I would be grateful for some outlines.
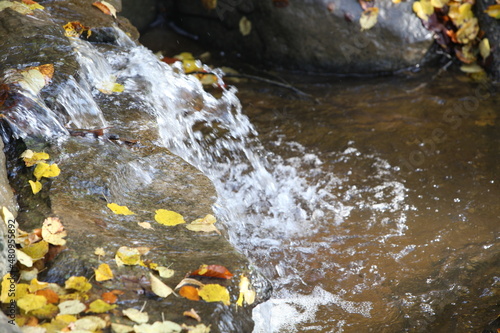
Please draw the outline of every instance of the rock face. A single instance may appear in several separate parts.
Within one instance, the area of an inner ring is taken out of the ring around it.
[[[210,10],[205,9],[199,0],[177,1],[177,24],[189,32],[198,36],[201,41],[230,52],[234,51],[240,53],[242,57],[258,62],[263,62],[293,69],[342,73],[372,73],[392,71],[421,63],[433,39],[431,34],[423,28],[419,19],[413,14],[410,1],[394,5],[391,1],[375,2],[380,11],[377,24],[371,29],[362,31],[358,20],[363,10],[357,1],[342,0],[330,1],[320,0],[298,1],[240,1],[236,0],[218,1],[216,9]],[[240,25],[243,21],[252,26],[249,34],[244,37],[240,31]],[[278,6],[285,3],[289,5],[282,7]]]
[[[15,189],[20,211],[17,218],[21,229],[28,231],[40,227],[44,219],[50,216],[59,218],[67,230],[67,248],[45,264],[46,269],[38,279],[62,284],[71,276],[94,276],[94,269],[102,262],[109,263],[115,274],[115,279],[92,286],[100,292],[118,289],[125,291],[119,300],[128,306],[140,308],[147,300],[146,310],[152,321],[166,319],[181,323],[186,321],[182,313],[194,307],[206,325],[211,325],[211,332],[251,332],[253,325],[251,317],[252,306],[235,307],[240,274],[246,274],[254,285],[259,285],[256,304],[269,298],[271,286],[222,235],[198,233],[189,230],[183,225],[172,227],[157,224],[154,219],[156,209],[173,210],[183,215],[188,223],[209,213],[217,197],[212,184],[202,173],[160,145],[157,120],[139,100],[139,95],[103,93],[93,84],[111,78],[105,71],[121,57],[126,58],[127,51],[141,49],[134,40],[139,34],[123,17],[115,19],[92,6],[92,1],[54,1],[28,15],[8,8],[0,11],[0,81],[1,87],[2,137],[5,143],[10,185]],[[232,307],[218,302],[195,302],[176,296],[161,298],[152,294],[149,279],[150,270],[143,267],[117,267],[113,257],[120,246],[143,246],[151,249],[145,258],[160,265],[168,266],[176,272],[166,283],[172,288],[190,272],[205,264],[224,265],[236,276],[224,283],[230,291]],[[57,162],[62,171],[56,179],[42,179],[43,189],[34,196],[27,179],[33,180],[33,169],[25,167],[19,157],[26,148],[49,153],[53,162]],[[16,71],[41,64],[54,64],[54,77],[37,93],[30,93],[18,83],[24,78]],[[62,26],[70,21],[79,21],[93,31],[89,39],[66,38]],[[0,192],[0,203],[13,208],[12,195],[0,154],[0,182],[6,193]],[[171,89],[178,89],[181,98],[172,97],[171,104],[198,105],[194,97],[201,94],[172,84]],[[141,74],[130,70],[127,83],[132,91],[144,94],[152,83],[140,81]],[[106,206],[111,202],[130,207],[137,214],[129,216],[113,214]],[[125,35],[114,28],[117,24],[131,38],[124,47],[118,38]],[[108,254],[100,258],[93,254],[96,247],[103,247]],[[137,224],[146,221],[154,223],[154,229],[145,229]],[[110,125],[114,132],[103,134],[103,127]],[[126,70],[128,62],[118,64],[121,70]],[[149,60],[160,67],[158,60],[153,57]],[[172,92],[163,91],[168,97]],[[176,72],[177,77],[184,75]]]
[[[492,75],[495,80],[500,81],[500,48],[497,46],[500,45],[500,20],[489,16],[483,11],[488,8],[488,6],[496,4],[495,0],[488,0],[486,1],[480,1],[476,2],[476,14],[478,18],[480,27],[485,33],[485,35],[489,40],[491,48],[492,56],[491,62],[487,64],[488,70]]]

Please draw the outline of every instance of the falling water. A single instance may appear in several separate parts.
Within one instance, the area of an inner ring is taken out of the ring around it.
[[[196,167],[212,180],[219,197],[214,208],[220,220],[224,222],[229,240],[251,259],[272,282],[275,290],[272,299],[254,309],[255,332],[292,332],[300,330],[323,332],[342,332],[348,327],[384,327],[396,323],[400,327],[434,316],[433,297],[445,297],[445,291],[434,294],[426,290],[408,292],[404,289],[393,291],[391,284],[399,285],[398,269],[400,261],[422,245],[410,241],[400,242],[408,230],[408,217],[416,208],[407,202],[408,191],[397,167],[375,153],[362,153],[355,141],[349,141],[346,147],[327,153],[304,147],[281,136],[265,145],[259,140],[259,134],[244,114],[235,87],[226,88],[218,98],[207,92],[195,77],[185,75],[179,63],[168,65],[159,61],[150,51],[133,43],[119,31],[118,50],[98,50],[85,41],[72,41],[82,70],[79,78],[71,78],[57,98],[56,105],[64,111],[63,119],[59,118],[35,96],[30,96],[43,119],[23,128],[24,133],[50,135],[66,131],[67,126],[82,128],[104,128],[107,122],[95,99],[97,89],[107,82],[120,82],[126,88],[122,94],[135,103],[134,107],[155,117],[160,138],[156,144],[167,148]],[[20,108],[16,112],[23,118],[21,123],[30,124],[32,113]]]

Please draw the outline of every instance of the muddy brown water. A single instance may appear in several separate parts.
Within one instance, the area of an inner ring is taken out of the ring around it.
[[[236,83],[244,112],[255,126],[265,149],[287,161],[302,160],[294,165],[310,184],[317,184],[316,193],[327,192],[330,197],[319,204],[322,213],[312,222],[299,224],[303,231],[284,239],[279,246],[262,249],[257,245],[245,245],[249,255],[275,282],[274,298],[263,312],[272,312],[271,316],[262,315],[263,322],[255,331],[305,332],[479,332],[500,313],[498,302],[500,282],[499,258],[500,180],[500,137],[497,118],[500,99],[496,85],[474,83],[461,74],[446,73],[440,76],[420,74],[364,79],[294,77],[295,86],[312,95],[313,99],[301,98],[291,92],[253,82]],[[339,219],[339,203],[347,212]]]

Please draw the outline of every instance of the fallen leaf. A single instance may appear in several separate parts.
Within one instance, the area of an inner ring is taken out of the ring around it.
[[[201,0],[203,7],[208,10],[212,10],[216,8],[217,6],[217,0]]]
[[[42,290],[48,287],[49,283],[45,282],[39,282],[36,278],[30,281],[29,291],[32,293],[34,293],[37,291]]]
[[[31,294],[28,294],[17,300],[17,306],[23,310],[27,313],[33,310],[39,309],[46,305],[47,304],[47,300],[44,296]]]
[[[55,217],[49,217],[44,220],[42,227],[42,238],[49,243],[55,245],[61,245],[61,246],[66,244],[66,240],[62,238],[68,236],[59,218]]]
[[[110,15],[116,18],[116,10],[114,6],[105,1],[97,1],[99,2],[94,2],[92,5],[96,7],[101,10],[101,11],[107,15]]]
[[[16,257],[19,262],[23,265],[27,267],[32,267],[33,265],[33,259],[29,256],[23,252],[17,249],[16,250]]]
[[[362,13],[359,21],[361,26],[361,31],[367,30],[372,28],[377,22],[378,12],[379,14],[379,9],[376,7],[371,7],[369,8],[368,8]]]
[[[191,278],[184,278],[184,279],[180,281],[176,287],[174,289],[176,290],[180,288],[185,285],[192,285],[196,286],[201,287],[204,285],[201,281]]]
[[[39,272],[37,268],[33,268],[29,270],[21,270],[20,273],[20,280],[29,281],[30,281],[37,277]]]
[[[479,73],[484,72],[484,69],[480,66],[477,64],[471,64],[469,65],[462,65],[460,68],[460,70],[466,73],[471,73],[471,74],[475,73]]]
[[[47,301],[47,303],[53,304],[57,304],[59,301],[59,297],[57,294],[57,293],[50,289],[43,289],[35,292],[36,295],[40,295],[45,297]]]
[[[173,294],[173,290],[152,274],[150,272],[151,285],[152,291],[157,295],[161,297],[168,297],[172,292]]]
[[[31,311],[31,315],[35,316],[39,319],[49,319],[53,318],[58,314],[59,310],[59,308],[54,304],[47,304],[42,307],[38,309]]]
[[[102,313],[107,312],[117,307],[117,305],[113,305],[106,302],[100,299],[97,299],[89,304],[89,309],[85,312]]]
[[[100,256],[105,256],[105,252],[103,248],[102,247],[99,247],[95,248],[94,254]]]
[[[256,295],[255,291],[250,289],[250,282],[248,278],[244,275],[241,275],[239,285],[240,291],[238,299],[236,303],[239,306],[243,306],[243,302],[248,305],[250,305],[254,303]]]
[[[444,6],[448,4],[449,0],[429,0],[431,1],[431,5],[436,8],[443,8]]]
[[[215,227],[214,223],[216,222],[216,218],[212,215],[211,214],[207,214],[203,219],[197,219],[186,226],[187,229],[192,231],[201,232],[217,232],[220,236],[220,231]]]
[[[137,248],[132,248],[124,246],[123,246],[118,249],[118,250],[115,256],[115,262],[116,260],[118,266],[125,265],[136,265],[140,264],[141,260],[140,257],[140,253]]]
[[[462,44],[466,44],[475,39],[479,31],[479,27],[477,18],[472,18],[468,20],[459,28],[459,29],[456,33],[456,37],[458,42]]]
[[[104,301],[109,304],[115,304],[118,298],[114,293],[110,292],[106,292],[102,294],[101,297],[103,300]]]
[[[43,240],[36,243],[26,246],[20,250],[25,253],[33,259],[33,261],[36,261],[44,257],[48,252],[49,248],[49,244],[47,241]]]
[[[416,13],[418,17],[424,21],[428,21],[430,14],[431,16],[434,12],[434,8],[431,3],[430,0],[423,0],[419,1],[415,1],[412,6],[414,12]]]
[[[185,223],[183,216],[176,212],[163,209],[158,209],[160,210],[156,210],[155,219],[158,223],[169,226],[174,226],[176,225]]]
[[[248,36],[251,32],[252,28],[252,24],[251,21],[246,18],[246,16],[244,16],[240,19],[239,23],[239,27],[240,33],[244,36]]]
[[[491,17],[492,17],[496,19],[500,19],[500,4],[496,4],[494,5],[490,5],[484,12]]]
[[[36,194],[41,191],[42,187],[42,184],[38,181],[34,182],[31,180],[28,181],[31,187],[33,194]]]
[[[40,10],[44,10],[44,7],[36,2],[32,0],[22,0],[23,3],[27,5],[32,10],[38,9]]]
[[[148,222],[138,222],[138,225],[145,229],[147,229],[154,230],[154,229],[150,223]]]
[[[111,325],[111,329],[113,333],[130,333],[134,331],[134,329],[133,327],[121,324],[112,323]]]
[[[95,270],[96,280],[97,282],[106,281],[112,279],[113,279],[113,273],[111,270],[111,269],[108,264],[103,263]]]
[[[98,90],[103,93],[105,94],[120,93],[124,91],[125,87],[121,84],[115,82],[116,78],[115,76],[111,77],[109,81],[103,82],[98,85]]]
[[[483,38],[479,44],[479,47],[480,53],[483,59],[485,59],[489,57],[490,53],[490,44],[488,38]]]
[[[189,276],[201,276],[219,278],[227,279],[231,279],[233,275],[228,269],[223,266],[219,265],[201,265],[198,269],[190,273],[189,272]]]
[[[62,302],[58,305],[60,312],[60,314],[69,314],[71,315],[78,314],[84,311],[86,308],[85,304],[78,300],[68,300]]]
[[[60,170],[57,164],[48,164],[44,162],[41,162],[37,164],[33,173],[37,180],[39,180],[43,177],[47,178],[51,178],[56,177],[60,174]]]
[[[151,324],[146,324],[134,325],[134,329],[136,333],[156,333],[160,332],[171,333],[178,333],[182,331],[182,327],[178,324],[170,321],[165,321],[161,322],[156,322],[150,325]]]
[[[192,286],[186,285],[187,286],[182,286],[179,291],[179,295],[190,300],[197,301],[201,300],[200,299],[200,297],[198,293],[198,289],[197,288]]]
[[[149,317],[147,313],[146,312],[142,312],[134,308],[130,308],[122,311],[124,315],[128,317],[131,320],[139,324],[147,323],[149,319]]]
[[[199,296],[206,302],[221,302],[226,305],[230,305],[230,298],[229,291],[224,287],[218,284],[206,284],[200,288],[198,292]]]
[[[203,324],[199,324],[195,326],[190,326],[183,324],[182,327],[184,329],[188,332],[191,333],[210,333],[211,330],[210,327]]]
[[[172,277],[175,273],[176,272],[172,269],[166,267],[160,266],[159,266],[154,270],[157,270],[160,276],[160,277],[164,278],[168,278]]]
[[[24,160],[26,167],[30,167],[38,163],[49,159],[50,158],[49,154],[48,154],[44,152],[35,152],[31,150],[28,149],[22,153],[20,157],[23,158],[23,162]]]
[[[84,34],[85,33],[87,38],[91,36],[91,30],[90,28],[83,25],[79,22],[78,21],[74,21],[72,22],[68,22],[65,26],[64,24],[63,28],[65,31],[65,36],[67,37],[71,37],[78,38]]]
[[[111,203],[107,204],[107,206],[112,212],[118,215],[134,215],[135,213],[130,210],[129,209],[127,206],[121,206],[115,203]]]
[[[28,70],[21,71],[22,79],[19,83],[22,88],[30,92],[34,95],[38,95],[40,91],[46,84],[45,79],[43,75],[39,70],[35,69],[26,69]]]
[[[78,330],[94,332],[98,330],[103,329],[107,326],[106,321],[99,317],[95,316],[86,316],[74,322],[74,329],[71,331],[78,331]]]
[[[183,315],[194,319],[198,321],[199,322],[201,322],[201,318],[198,314],[194,309],[190,309],[189,311],[185,311],[184,310]]]
[[[82,276],[72,276],[65,281],[65,289],[73,289],[80,292],[84,293],[88,291],[92,288],[92,286],[88,281],[86,277]]]

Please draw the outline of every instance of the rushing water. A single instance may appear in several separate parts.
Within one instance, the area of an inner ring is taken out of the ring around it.
[[[97,88],[106,82],[116,80],[126,86],[123,95],[140,109],[156,118],[161,139],[157,144],[166,147],[198,168],[211,179],[217,189],[218,199],[215,209],[232,243],[252,260],[272,282],[275,289],[272,299],[254,309],[255,332],[329,332],[476,331],[495,316],[500,274],[494,267],[498,264],[499,220],[500,216],[498,166],[500,138],[496,130],[498,97],[481,86],[455,80],[451,75],[434,78],[412,75],[364,80],[332,78],[321,83],[302,83],[300,87],[319,100],[300,99],[289,92],[264,88],[257,84],[241,83],[238,100],[235,88],[230,88],[217,97],[205,92],[196,78],[185,76],[180,66],[162,64],[149,50],[134,45],[123,36],[119,42],[122,51],[96,50],[84,41],[74,40],[82,70],[81,77],[69,82],[55,102],[67,113],[64,119],[49,118],[55,124],[34,122],[25,132],[47,134],[50,129],[65,131],[64,125],[83,128],[106,127],[110,120],[105,118],[95,97]]]

